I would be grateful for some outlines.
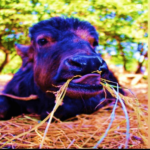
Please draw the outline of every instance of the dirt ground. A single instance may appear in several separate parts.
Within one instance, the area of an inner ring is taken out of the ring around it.
[[[4,75],[0,74],[0,91],[2,91],[3,90],[5,85],[6,85],[8,81],[12,79],[13,75],[11,74],[6,74]]]

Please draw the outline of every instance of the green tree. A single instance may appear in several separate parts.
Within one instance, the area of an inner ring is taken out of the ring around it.
[[[104,47],[99,51],[102,53],[107,53],[111,54],[114,49],[116,53],[112,55],[112,60],[118,61],[118,62],[123,64],[124,68],[127,70],[129,69],[128,64],[133,60],[142,66],[144,61],[144,59],[142,63],[137,60],[133,57],[135,52],[132,50],[132,45],[130,50],[125,50],[125,43],[132,43],[143,44],[147,43],[148,21],[148,6],[146,0],[106,0],[105,2],[102,0],[55,0],[57,1],[51,0],[1,0],[0,5],[0,56],[4,56],[0,60],[0,73],[4,68],[12,59],[16,58],[16,52],[14,48],[14,43],[17,42],[23,44],[29,44],[30,40],[28,36],[28,28],[39,21],[50,18],[50,17],[59,16],[78,17],[79,19],[88,21],[95,26],[100,36],[99,41],[100,45]],[[146,57],[145,53],[143,57]],[[140,52],[141,56],[143,54]]]

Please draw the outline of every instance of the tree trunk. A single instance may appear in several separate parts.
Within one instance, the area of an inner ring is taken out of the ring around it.
[[[4,67],[9,61],[9,54],[7,53],[5,53],[5,58],[0,67],[0,73]]]
[[[121,55],[123,59],[123,64],[124,70],[126,70],[127,72],[126,63],[127,61],[125,56],[124,53],[122,45],[119,43],[119,48],[121,52]]]
[[[139,63],[138,64],[138,68],[135,73],[141,73],[141,67],[142,67],[146,57],[147,59],[148,57],[148,52],[145,52],[145,54],[143,54],[144,49],[143,48],[143,44],[142,47],[140,50],[140,55],[143,56],[144,56],[144,58],[142,62],[140,62],[140,57],[138,61]]]
[[[136,73],[141,73],[141,67],[142,67],[146,57],[147,57],[148,53],[147,55],[147,52],[143,55],[144,57],[143,61],[138,63],[138,70],[137,68]]]
[[[138,64],[138,68],[135,73],[138,74],[136,73],[141,73],[141,67],[143,66],[143,62],[145,61],[143,61]]]

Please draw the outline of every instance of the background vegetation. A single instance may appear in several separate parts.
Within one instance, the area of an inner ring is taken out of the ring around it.
[[[15,73],[21,65],[21,61],[20,57],[16,55],[16,52],[14,48],[14,43],[17,42],[23,44],[29,44],[30,40],[28,33],[28,28],[39,21],[50,18],[50,17],[59,16],[77,17],[83,20],[87,20],[93,25],[94,25],[100,35],[99,40],[99,45],[96,50],[101,53],[105,56],[109,56],[110,62],[123,67],[127,71],[138,73],[143,72],[144,74],[148,67],[147,52],[148,48],[147,44],[148,36],[148,5],[146,0],[84,0],[18,0],[1,0],[0,3],[0,73]]]

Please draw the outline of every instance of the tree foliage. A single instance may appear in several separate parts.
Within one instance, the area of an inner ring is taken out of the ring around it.
[[[38,0],[1,0],[0,5],[0,56],[4,56],[0,58],[0,72],[5,69],[6,64],[12,59],[16,58],[16,53],[14,47],[14,43],[17,42],[23,44],[29,44],[30,39],[28,35],[28,31],[29,27],[41,20],[48,19],[55,16],[61,16],[76,17],[82,20],[89,21],[97,30],[99,34],[99,45],[96,50],[104,54],[108,54],[112,56],[112,60],[114,60],[118,64],[122,64],[126,70],[132,70],[139,72],[143,65],[145,66],[146,64],[145,60],[147,56],[148,18],[148,5],[146,0],[105,0],[105,2],[102,0]],[[139,68],[134,67],[134,69],[131,69],[131,63],[133,64],[135,61],[139,67]]]

